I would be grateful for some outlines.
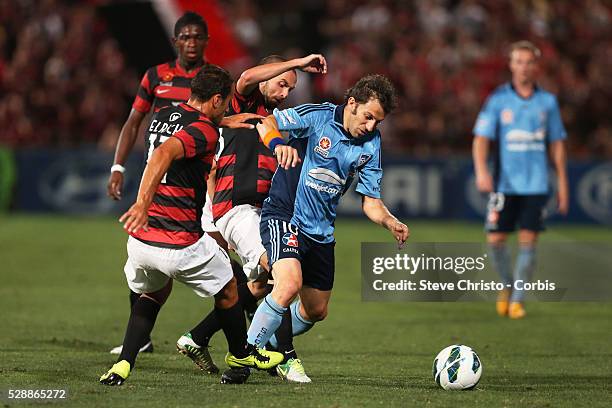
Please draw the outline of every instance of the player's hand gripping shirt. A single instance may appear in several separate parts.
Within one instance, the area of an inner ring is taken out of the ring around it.
[[[334,223],[336,216],[336,209],[341,196],[347,191],[354,178],[358,177],[356,191],[363,195],[380,199],[380,185],[382,174],[380,153],[381,139],[379,130],[355,139],[343,129],[343,117],[344,105],[337,106],[330,103],[322,104],[306,104],[284,110],[275,109],[273,113],[281,131],[290,131],[290,138],[307,138],[308,141],[297,186],[286,184],[292,178],[275,174],[267,203],[275,207],[285,209],[293,208],[293,217],[291,222],[299,227],[301,232],[322,243],[333,242]],[[291,192],[295,191],[294,202]]]
[[[548,164],[547,147],[550,142],[566,139],[566,132],[562,123],[556,96],[537,87],[531,97],[526,99],[517,94],[511,84],[507,83],[497,88],[489,97],[479,115],[474,130],[473,134],[497,141],[498,149],[495,159],[494,179],[496,192],[525,195],[544,194],[548,193]]]

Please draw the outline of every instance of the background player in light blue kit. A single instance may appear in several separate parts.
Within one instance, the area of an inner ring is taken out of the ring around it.
[[[557,189],[558,211],[562,214],[567,214],[569,202],[565,144],[566,132],[562,123],[556,97],[537,86],[535,80],[540,50],[528,41],[520,41],[511,45],[510,58],[511,82],[499,86],[489,97],[479,115],[474,130],[473,155],[477,188],[482,192],[490,193],[486,222],[487,238],[493,263],[504,283],[511,284],[517,280],[530,281],[535,267],[535,248],[539,232],[544,229],[545,206],[550,193],[549,182],[549,162],[553,164],[557,177]],[[525,310],[523,304],[525,293],[521,290],[504,290],[498,295],[497,312],[501,315],[516,319],[525,317]],[[519,225],[519,251],[512,276],[510,256],[506,244],[507,235]],[[495,162],[493,175],[487,169],[487,159],[492,155]],[[497,141],[497,148],[490,153],[490,141]]]
[[[291,306],[293,335],[301,334],[310,329],[314,323],[326,318],[334,277],[334,225],[339,199],[357,177],[356,191],[361,194],[363,211],[372,221],[388,229],[401,245],[409,237],[408,227],[391,214],[381,200],[380,185],[382,177],[381,158],[381,135],[376,126],[396,107],[396,92],[390,81],[382,75],[371,75],[360,79],[345,95],[345,103],[339,106],[329,103],[304,105],[280,111],[276,110],[258,126],[258,130],[267,146],[276,151],[279,164],[287,162],[287,156],[278,149],[284,142],[278,130],[290,131],[289,145],[297,139],[307,141],[300,173],[297,168],[279,168],[273,177],[271,189],[263,208],[260,228],[263,243],[267,251],[275,282],[273,290],[260,305],[254,317],[248,333],[248,341],[252,344],[265,345],[281,323],[281,317],[298,293],[300,300]],[[282,366],[278,371],[280,376],[287,378]],[[287,151],[296,151],[285,145]]]

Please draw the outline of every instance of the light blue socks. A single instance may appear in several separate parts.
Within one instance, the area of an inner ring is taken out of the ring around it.
[[[261,303],[257,309],[250,326],[247,335],[247,340],[249,344],[252,344],[260,348],[266,345],[271,336],[276,332],[282,321],[282,317],[287,308],[276,303],[272,298],[271,294],[268,294]]]
[[[524,283],[531,282],[535,267],[535,262],[536,254],[535,247],[531,246],[520,246],[515,266],[514,277],[516,281],[520,280],[523,281],[521,286],[524,286]],[[511,302],[523,302],[526,291],[514,289],[510,299]]]
[[[298,300],[290,305],[292,320],[292,330],[293,336],[296,336],[305,333],[313,327],[314,323],[307,320],[302,317],[299,311],[301,302]],[[274,334],[269,340],[272,347],[277,348],[277,342],[276,337]]]

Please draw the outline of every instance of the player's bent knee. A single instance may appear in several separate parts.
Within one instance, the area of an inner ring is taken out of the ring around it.
[[[518,240],[521,246],[529,246],[537,244],[538,232],[529,230],[521,230],[519,231]]]
[[[507,239],[507,234],[505,233],[493,232],[487,234],[487,242],[488,244],[497,245],[503,244],[505,243]]]
[[[142,297],[145,297],[150,299],[157,303],[161,306],[163,306],[170,294],[172,290],[172,279],[169,279],[168,283],[161,289],[155,292],[141,294]]]
[[[274,287],[272,293],[273,298],[281,305],[287,308],[289,305],[297,295],[299,292],[300,287],[297,282],[284,282],[281,284],[275,281]]]
[[[328,314],[328,310],[327,305],[319,305],[311,307],[304,307],[307,316],[305,316],[309,321],[314,322],[321,321],[326,318]]]

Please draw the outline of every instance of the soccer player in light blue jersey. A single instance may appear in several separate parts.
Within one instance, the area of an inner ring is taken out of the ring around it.
[[[362,208],[368,218],[389,230],[399,243],[403,244],[409,234],[408,227],[391,214],[381,199],[380,186],[383,173],[381,166],[381,135],[376,126],[396,107],[396,92],[390,81],[382,75],[371,75],[360,79],[345,95],[345,103],[339,106],[329,103],[304,105],[283,110],[276,110],[257,127],[265,144],[276,153],[280,166],[273,178],[269,196],[263,206],[260,228],[263,243],[266,249],[274,278],[274,288],[257,309],[248,333],[249,344],[265,345],[279,326],[284,313],[291,304],[293,334],[298,335],[310,329],[314,323],[326,317],[334,279],[334,226],[337,206],[341,197],[349,188],[353,180],[357,179],[356,191],[362,195]],[[281,377],[291,380],[294,369],[298,369],[300,382],[309,382],[299,360],[291,359],[277,370]],[[302,158],[302,166],[290,167],[283,163],[297,164],[290,154],[298,153],[290,146],[297,146]],[[288,147],[278,131],[289,131]],[[291,303],[299,294],[299,301]]]
[[[513,286],[514,282],[531,280],[535,266],[535,249],[539,232],[544,230],[545,207],[550,193],[550,182],[549,165],[554,167],[557,178],[557,200],[559,213],[566,214],[569,206],[569,190],[566,170],[565,131],[561,118],[556,97],[537,86],[535,80],[540,50],[529,41],[520,41],[511,46],[509,66],[512,74],[511,82],[499,86],[489,97],[479,115],[474,130],[473,154],[477,188],[482,192],[490,193],[486,222],[487,238],[493,264],[505,284]],[[525,317],[524,291],[515,289],[500,291],[496,305],[498,314],[515,319]],[[511,260],[506,244],[508,233],[513,232],[518,224],[519,250],[514,269],[514,274],[511,273]],[[496,142],[496,149],[492,151],[495,161],[493,175],[487,165],[492,140]]]

